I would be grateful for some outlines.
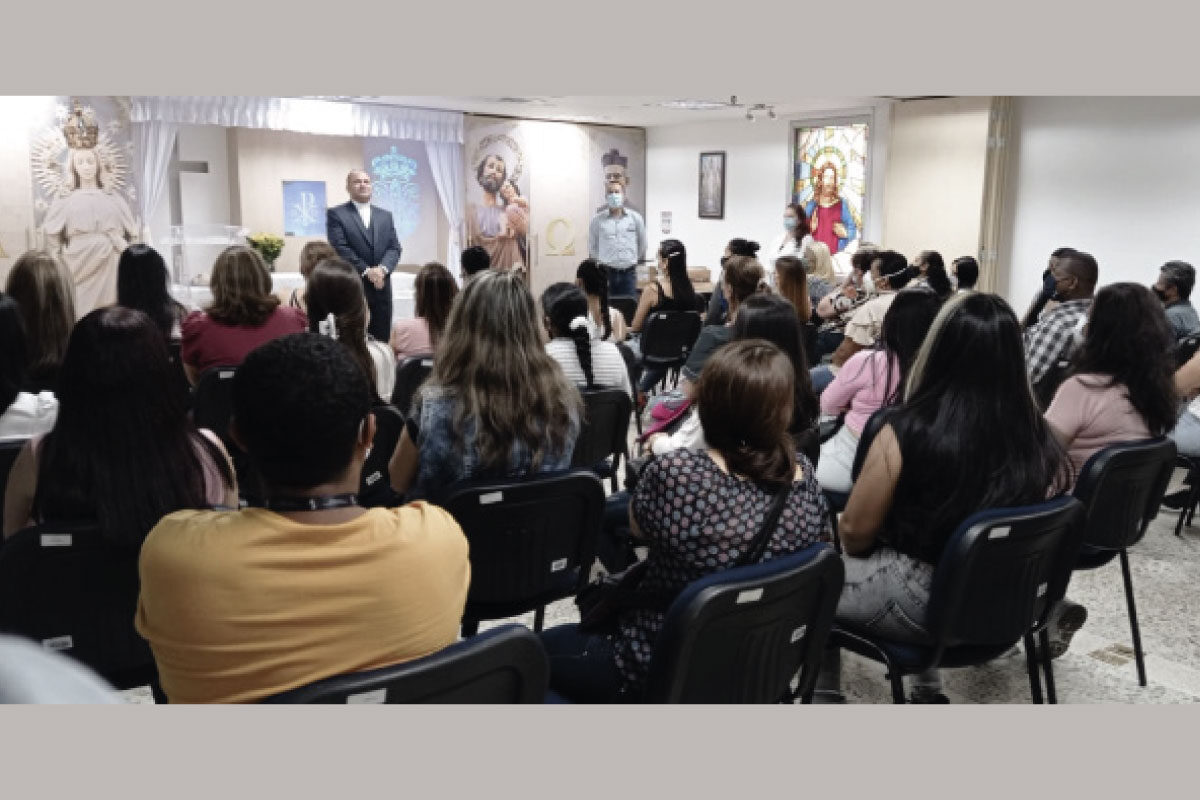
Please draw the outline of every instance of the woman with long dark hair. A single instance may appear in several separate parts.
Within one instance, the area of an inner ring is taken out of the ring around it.
[[[57,415],[58,403],[53,393],[48,391],[32,393],[24,390],[27,372],[28,350],[21,310],[12,298],[0,292],[0,439],[18,439],[46,433],[53,427]]]
[[[773,266],[776,259],[785,256],[800,258],[807,245],[813,241],[808,218],[802,205],[795,203],[786,205],[783,214],[783,230],[779,235],[766,255],[767,266]]]
[[[1161,303],[1146,286],[1132,283],[1115,283],[1098,291],[1090,305],[1082,343],[1073,356],[1070,376],[1058,388],[1044,418],[1067,452],[1076,476],[1090,457],[1108,445],[1165,435],[1175,426],[1177,410],[1172,349],[1174,338]],[[1058,657],[1067,650],[1071,638],[1087,619],[1086,607],[1065,598],[1052,610],[1049,624],[1051,657]]]
[[[781,296],[791,302],[797,315],[802,323],[807,323],[813,315],[813,309],[808,290],[808,276],[804,264],[800,258],[792,256],[783,256],[775,260],[775,283],[777,290]]]
[[[172,376],[165,343],[156,325],[142,312],[115,306],[92,311],[75,326],[63,361],[58,388],[59,414],[52,432],[33,439],[22,450],[9,477],[5,499],[4,533],[7,537],[29,524],[47,521],[94,521],[113,542],[136,547],[163,515],[182,509],[201,509],[216,505],[238,507],[236,481],[229,458],[216,435],[194,428],[179,394],[169,390]]]
[[[418,355],[427,355],[434,351],[445,328],[452,304],[458,293],[458,286],[449,270],[439,262],[428,262],[417,274],[414,281],[415,317],[397,321],[393,327],[391,337],[391,346],[397,360]]]
[[[945,300],[954,292],[954,288],[947,273],[942,256],[936,251],[925,250],[920,252],[913,267],[918,273],[912,283],[912,288],[923,288],[933,292],[941,300]]]
[[[618,309],[609,306],[609,280],[607,267],[590,258],[581,261],[577,269],[575,283],[587,296],[590,319],[600,332],[600,338],[605,341],[624,342],[628,335],[627,325],[623,315]]]
[[[374,339],[367,331],[369,312],[361,278],[348,262],[336,258],[323,261],[311,272],[307,283],[306,300],[310,333],[321,333],[336,339],[345,347],[363,370],[376,393],[375,403],[388,402],[395,383],[396,361],[390,346]]]
[[[666,285],[657,279],[646,286],[641,295],[630,329],[633,333],[640,333],[645,321],[652,312],[675,310],[698,311],[697,298],[687,270],[687,255],[683,243],[675,239],[667,239],[662,241],[658,249],[658,267],[660,274],[665,274],[668,278]]]
[[[412,497],[430,497],[456,481],[474,478],[517,477],[566,469],[570,464],[582,414],[582,400],[576,387],[566,379],[560,366],[545,350],[536,304],[523,279],[510,271],[486,270],[469,279],[452,307],[446,330],[437,348],[431,375],[419,391],[389,468],[393,488],[403,494],[412,490]]]
[[[546,346],[547,353],[557,361],[568,380],[585,389],[606,388],[621,388],[632,398],[632,389],[625,361],[614,343],[598,339],[588,317],[588,300],[582,290],[572,284],[561,282],[553,284],[542,293],[541,302],[545,326],[550,339]]]
[[[852,484],[851,470],[863,428],[873,412],[897,402],[912,364],[941,305],[931,292],[905,292],[899,294],[886,312],[878,342],[871,349],[858,352],[844,365],[820,397],[821,412],[829,416],[846,415],[842,425],[835,435],[822,444],[816,477],[824,490],[848,493]]]
[[[118,261],[117,280],[117,303],[124,307],[139,310],[147,314],[162,333],[166,342],[177,341],[181,338],[180,324],[187,312],[184,306],[175,300],[169,293],[168,273],[164,258],[153,248],[144,244],[132,244],[122,252]]]
[[[1006,301],[992,294],[958,294],[943,305],[917,355],[905,385],[904,403],[886,412],[885,423],[871,444],[838,526],[847,564],[845,584],[837,611],[838,623],[865,629],[896,642],[928,643],[926,613],[933,573],[949,537],[966,517],[983,509],[1035,504],[1070,488],[1070,463],[1036,406],[1025,375],[1024,349],[1019,322]],[[945,702],[936,672],[919,675],[913,698],[919,702]],[[832,650],[819,686],[828,690],[837,677],[837,650]]]
[[[632,535],[648,548],[646,572],[640,588],[651,592],[678,593],[691,582],[731,566],[754,539],[778,493],[787,491],[783,514],[769,536],[764,561],[827,539],[826,506],[806,458],[797,457],[789,430],[794,406],[794,372],[788,356],[767,341],[749,339],[728,345],[708,360],[697,388],[697,401],[707,449],[680,449],[652,461],[642,473],[629,506]],[[552,688],[575,702],[609,702],[624,697],[635,698],[643,687],[665,615],[662,608],[635,608],[620,614],[616,635],[589,634],[567,624],[541,634],[550,658]]]

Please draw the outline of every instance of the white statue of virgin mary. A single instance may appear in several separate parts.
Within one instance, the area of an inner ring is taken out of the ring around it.
[[[138,232],[137,222],[126,200],[109,185],[107,172],[96,149],[69,147],[64,166],[63,191],[49,206],[42,226],[47,238],[47,249],[57,254],[68,268],[74,282],[76,313],[80,318],[94,309],[116,303],[117,272],[119,256]]]

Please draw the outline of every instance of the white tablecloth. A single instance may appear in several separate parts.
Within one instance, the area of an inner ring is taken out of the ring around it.
[[[393,294],[393,321],[412,318],[415,314],[414,276],[408,273],[394,272],[391,279]],[[174,284],[171,288],[172,296],[189,309],[203,309],[212,303],[212,294],[208,285],[186,285]],[[297,272],[272,272],[272,291],[283,300],[289,298],[293,290],[304,285],[303,277]]]

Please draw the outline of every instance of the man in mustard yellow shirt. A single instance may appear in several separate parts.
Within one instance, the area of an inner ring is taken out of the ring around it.
[[[467,541],[456,521],[442,509],[418,501],[396,509],[363,509],[354,496],[375,429],[369,380],[341,343],[307,332],[276,339],[249,354],[234,380],[232,432],[261,472],[267,498],[259,509],[176,512],[167,516],[149,533],[140,556],[141,593],[135,626],[154,651],[163,690],[171,702],[250,702],[330,676],[378,668],[428,655],[456,641],[470,578]]]

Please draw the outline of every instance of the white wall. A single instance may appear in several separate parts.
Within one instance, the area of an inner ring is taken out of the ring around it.
[[[672,212],[672,230],[668,237],[680,239],[688,250],[689,266],[708,267],[716,274],[725,246],[731,238],[740,237],[756,240],[766,249],[782,230],[782,212],[789,199],[792,165],[790,121],[851,115],[852,108],[830,108],[830,112],[751,122],[744,119],[647,128],[647,211],[646,220],[651,258],[658,242],[667,237],[661,233],[661,212]],[[869,241],[879,240],[882,222],[883,185],[890,134],[889,101],[877,101],[872,129],[871,174],[864,238]],[[726,151],[726,182],[725,217],[721,221],[698,218],[698,156],[702,151]],[[870,105],[860,104],[854,109],[871,109]]]
[[[1181,259],[1200,266],[1200,98],[1030,98],[1016,99],[1011,140],[1006,145],[1016,147],[1001,255],[1001,282],[998,288],[1019,311],[1025,308],[1036,291],[1050,251],[1063,245],[1091,252],[1099,261],[1101,285],[1124,280],[1150,285],[1157,278],[1157,267],[1169,259]]]

